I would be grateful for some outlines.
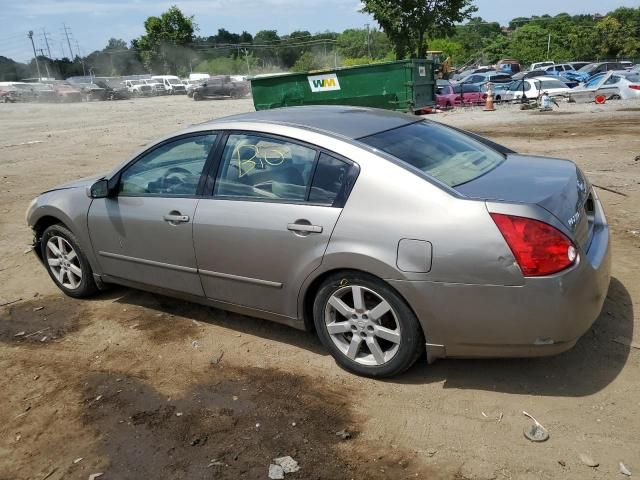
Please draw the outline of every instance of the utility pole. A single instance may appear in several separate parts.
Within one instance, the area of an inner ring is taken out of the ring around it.
[[[550,53],[551,35],[550,33],[548,37],[548,42],[547,55],[546,59],[549,60]]]
[[[33,39],[33,32],[31,29],[28,33],[28,37],[31,41],[34,55],[34,59],[36,64],[38,76],[38,77],[39,82],[42,77],[41,76],[41,75],[36,51],[35,46]]]
[[[367,29],[367,52],[368,58],[371,58],[370,39],[370,25],[369,23],[365,24],[365,25]]]
[[[63,23],[64,34],[65,34],[67,41],[70,54],[70,60],[73,60],[73,52],[71,47],[71,43],[69,38],[69,34],[68,32],[70,29],[65,25],[67,24]]]
[[[250,66],[248,56],[248,48],[243,48],[242,51],[244,54],[247,66],[247,70],[249,76],[250,74]]]
[[[50,78],[50,73],[48,67],[48,63],[46,60],[44,63],[47,74],[47,78]],[[38,49],[39,53],[40,51],[40,56],[45,57],[44,50],[45,49]]]
[[[42,31],[42,35],[44,39],[45,44],[47,49],[48,57],[50,59],[52,58],[48,35],[45,29],[43,27]]]
[[[83,69],[83,76],[86,76],[85,65],[84,60],[80,51],[80,48],[77,40],[73,40],[75,41],[77,55],[81,62]]]

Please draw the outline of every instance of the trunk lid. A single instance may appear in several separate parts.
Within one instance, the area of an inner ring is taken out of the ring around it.
[[[571,161],[513,154],[509,154],[503,163],[486,174],[462,185],[455,187],[456,191],[469,198],[494,201],[536,204],[550,212],[567,228],[573,241],[586,250],[590,242],[593,226],[594,205],[590,185],[578,167]]]

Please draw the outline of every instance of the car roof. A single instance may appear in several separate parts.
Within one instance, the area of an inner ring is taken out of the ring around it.
[[[258,122],[285,125],[295,127],[322,131],[352,139],[362,138],[379,132],[389,130],[420,121],[420,117],[387,110],[347,106],[330,106],[319,105],[315,106],[301,106],[281,108],[239,114],[213,120],[204,124],[243,122]]]

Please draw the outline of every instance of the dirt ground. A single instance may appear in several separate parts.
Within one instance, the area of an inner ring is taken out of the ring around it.
[[[48,187],[83,176],[109,171],[145,143],[188,124],[252,109],[251,100],[194,102],[184,97],[165,97],[128,101],[58,105],[0,104],[0,305],[0,334],[0,480],[86,479],[101,471],[101,479],[265,479],[272,459],[289,454],[300,463],[300,471],[286,475],[292,479],[406,479],[619,479],[619,461],[640,476],[640,335],[635,332],[640,313],[640,103],[611,102],[603,106],[562,105],[558,112],[543,114],[504,107],[492,113],[475,110],[434,115],[430,118],[475,131],[521,152],[569,158],[577,162],[595,184],[615,191],[599,190],[611,224],[614,256],[612,284],[601,316],[573,350],[553,358],[513,360],[441,360],[430,366],[422,359],[406,374],[384,382],[360,378],[340,370],[313,335],[275,324],[123,288],[115,288],[87,302],[63,297],[33,255],[24,253],[31,239],[23,214],[30,200]],[[535,445],[524,438],[523,430],[531,424],[523,410],[537,418],[551,432],[549,441]],[[589,455],[600,465],[592,468],[580,462],[580,453]],[[344,441],[334,433],[346,429],[353,437]]]

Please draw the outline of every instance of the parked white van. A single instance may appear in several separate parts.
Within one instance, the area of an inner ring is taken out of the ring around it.
[[[546,68],[547,67],[555,65],[555,61],[544,61],[542,62],[532,63],[529,69],[529,71],[533,71]]]
[[[186,94],[186,86],[182,82],[180,78],[174,75],[158,75],[151,78],[159,81],[163,83],[167,93],[172,94]]]

